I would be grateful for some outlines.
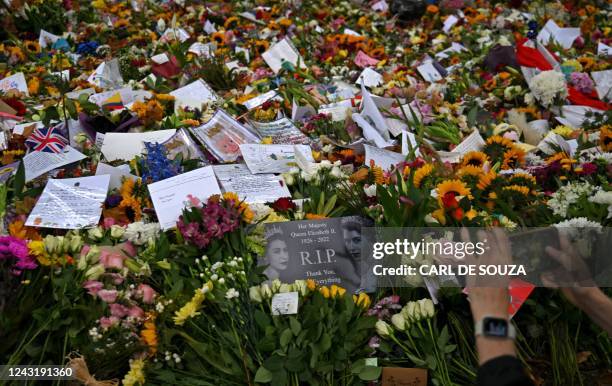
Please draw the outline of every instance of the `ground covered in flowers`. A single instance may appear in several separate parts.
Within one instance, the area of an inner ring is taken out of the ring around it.
[[[366,384],[379,378],[383,366],[427,368],[430,385],[474,385],[478,365],[469,306],[460,288],[442,288],[435,306],[425,288],[385,288],[366,295],[302,280],[292,283],[268,282],[256,259],[266,251],[264,227],[266,223],[357,215],[387,227],[460,226],[543,227],[553,225],[596,228],[609,227],[612,217],[612,134],[610,104],[611,14],[605,1],[403,1],[140,1],[2,1],[0,57],[0,113],[2,165],[13,165],[0,178],[0,343],[0,364],[75,364],[97,378],[127,385]],[[554,290],[536,288],[514,318],[518,354],[536,385],[603,384],[611,378],[612,346],[608,336]],[[309,144],[312,158],[281,174],[291,196],[252,204],[232,192],[201,198],[184,191],[184,209],[174,228],[163,231],[147,186],[208,165],[240,161],[240,143]],[[138,178],[122,178],[106,195],[99,221],[88,229],[64,230],[25,224],[48,180],[93,176],[103,162]],[[175,128],[181,136],[173,143],[150,141],[131,159],[110,157],[104,147],[103,134],[151,132]],[[193,134],[221,110],[257,135],[257,141],[234,137],[214,142]],[[22,161],[36,152],[63,153],[69,146],[85,155],[82,159],[32,177]],[[299,314],[273,317],[270,302],[274,294],[296,291],[299,296]],[[262,134],[253,128],[285,116],[294,126],[288,135]],[[363,151],[360,140],[387,151],[377,158]],[[196,91],[172,92],[199,79]]]

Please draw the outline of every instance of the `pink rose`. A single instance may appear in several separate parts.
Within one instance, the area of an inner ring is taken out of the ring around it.
[[[112,268],[123,269],[123,261],[125,257],[118,253],[114,252],[110,252],[106,250],[102,250],[100,256],[100,261],[105,268]]]
[[[110,217],[105,217],[103,221],[103,227],[106,229],[110,229],[110,227],[116,223],[114,218]]]
[[[109,273],[108,275],[111,279],[113,283],[113,284],[117,285],[121,284],[124,280],[124,277],[117,273]]]
[[[99,291],[103,289],[103,283],[96,281],[92,280],[88,280],[83,283],[83,287],[87,290],[89,294],[95,297],[98,293]]]
[[[98,320],[100,325],[103,329],[107,329],[112,326],[116,325],[119,323],[119,319],[117,317],[111,316],[109,317],[102,317]]]
[[[129,242],[125,242],[122,246],[122,250],[129,256],[136,256],[137,252],[137,250],[135,246],[130,242],[128,241]]]
[[[128,315],[129,308],[125,306],[118,303],[114,303],[109,305],[110,310],[112,316],[118,318],[122,318]]]
[[[128,312],[128,316],[141,319],[142,318],[144,317],[144,312],[141,308],[137,306],[132,306],[134,307],[129,308]]]
[[[149,304],[153,303],[156,293],[153,288],[146,284],[140,284],[138,288],[138,291],[141,296],[144,303]]]
[[[112,290],[100,289],[97,294],[99,298],[103,301],[107,303],[113,303],[116,301],[117,297],[118,294],[116,290]]]

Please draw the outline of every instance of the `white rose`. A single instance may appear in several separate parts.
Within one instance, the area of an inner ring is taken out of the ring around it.
[[[103,236],[103,232],[101,227],[97,227],[90,229],[88,232],[88,236],[93,239],[96,240],[101,239]]]
[[[388,337],[392,332],[392,329],[390,325],[384,321],[380,320],[376,322],[375,327],[378,334],[379,335],[384,338]]]
[[[268,299],[272,297],[272,293],[271,289],[267,283],[265,283],[261,285],[260,290],[261,294],[264,299]]]
[[[300,295],[305,296],[307,292],[307,288],[306,281],[304,280],[296,280],[293,286],[295,291],[299,292]]]
[[[102,264],[98,264],[88,269],[85,273],[85,275],[88,280],[96,280],[103,274],[104,274],[105,270],[104,266]]]
[[[426,298],[418,301],[420,306],[421,313],[424,317],[428,318],[432,318],[434,316],[435,312],[435,308],[432,300],[428,298]]]
[[[280,280],[279,279],[275,279],[272,281],[271,288],[273,293],[277,293],[279,290],[282,284]]]
[[[282,293],[292,292],[293,288],[294,287],[290,284],[282,283],[279,288],[279,292]]]
[[[339,167],[334,166],[331,170],[330,174],[334,177],[336,178],[340,178],[342,177],[342,173]]]
[[[112,225],[110,229],[110,233],[112,238],[118,239],[122,237],[123,236],[125,232],[125,228],[121,227],[123,226],[116,225]]]
[[[398,314],[394,314],[391,318],[391,321],[393,325],[396,329],[400,331],[404,331],[406,328],[406,320],[402,314],[403,313],[396,313]]]

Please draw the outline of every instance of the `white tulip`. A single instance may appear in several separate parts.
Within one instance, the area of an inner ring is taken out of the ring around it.
[[[388,337],[392,332],[392,329],[390,325],[384,321],[380,320],[376,322],[375,327],[378,334],[379,335],[384,338]]]
[[[393,325],[396,329],[400,331],[404,331],[406,328],[406,320],[403,315],[402,313],[396,313],[398,314],[394,314],[391,318],[391,321]]]

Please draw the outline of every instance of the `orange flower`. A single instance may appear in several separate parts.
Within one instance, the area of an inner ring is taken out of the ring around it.
[[[436,6],[432,4],[431,4],[427,6],[426,11],[429,13],[435,14],[439,12],[439,8]]]
[[[311,213],[307,213],[306,215],[305,213],[305,218],[309,220],[312,220],[325,219],[329,217],[325,217],[327,216]]]

